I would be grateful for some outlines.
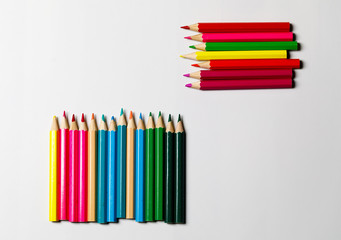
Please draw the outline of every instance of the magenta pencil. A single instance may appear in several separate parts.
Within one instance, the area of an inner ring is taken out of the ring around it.
[[[246,79],[269,78],[291,78],[293,73],[292,69],[255,69],[245,70],[241,69],[243,70],[203,70],[188,74],[183,75],[187,77],[195,78],[201,80],[218,80],[239,79]]]
[[[200,81],[190,84],[186,84],[186,87],[193,88],[201,90],[222,90],[245,89],[258,89],[281,88],[293,88],[293,82],[291,78],[284,78],[282,79],[249,79],[227,80],[220,80]]]
[[[189,39],[190,39],[203,42],[252,42],[283,41],[293,41],[293,33],[291,32],[264,32],[254,33],[250,32],[252,33],[207,33],[199,34],[187,37],[184,38]]]
[[[68,174],[69,154],[68,150],[69,146],[69,127],[67,118],[64,111],[62,120],[61,122],[60,135],[59,139],[60,143],[59,145],[60,147],[58,167],[58,181],[57,179],[58,185],[58,199],[59,199],[58,203],[59,211],[58,210],[60,220],[68,220]]]
[[[69,133],[69,189],[69,221],[72,222],[77,222],[78,220],[78,193],[79,171],[79,133],[77,123],[76,123],[74,115],[72,117],[72,121]]]
[[[87,220],[87,177],[88,145],[88,130],[87,125],[84,118],[84,114],[82,114],[82,116],[79,131],[79,154],[80,152],[79,159],[79,186],[78,191],[79,189],[78,197],[79,201],[78,218],[78,222],[86,222]]]

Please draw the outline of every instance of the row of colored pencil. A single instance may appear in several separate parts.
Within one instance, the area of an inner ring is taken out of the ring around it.
[[[201,44],[189,46],[193,49],[202,50],[192,53],[183,55],[180,57],[207,62],[192,64],[192,66],[210,69],[183,75],[187,77],[195,78],[201,81],[184,85],[188,87],[203,90],[253,89],[268,88],[293,88],[293,69],[300,68],[300,59],[287,59],[287,51],[292,50],[298,50],[298,44],[294,39],[294,35],[290,30],[290,22],[255,22],[253,23],[199,23],[183,27],[181,28],[196,31],[202,33],[184,38],[204,42]]]
[[[170,114],[166,128],[160,111],[155,127],[152,114],[150,112],[146,128],[141,113],[136,127],[132,111],[127,122],[122,108],[117,126],[114,117],[111,118],[108,129],[106,120],[103,114],[98,128],[93,114],[88,128],[83,113],[79,128],[73,114],[70,128],[64,111],[59,129],[58,119],[54,116],[50,133],[50,182],[49,205],[49,221],[67,220],[71,222],[96,222],[100,223],[117,222],[119,218],[134,219],[138,222],[155,221],[164,221],[168,223],[185,223],[185,137],[182,121],[179,115],[175,131]]]

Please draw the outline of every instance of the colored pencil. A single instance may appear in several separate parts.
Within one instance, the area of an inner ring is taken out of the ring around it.
[[[284,79],[249,79],[229,80],[225,80],[227,81],[221,80],[200,81],[193,83],[187,84],[184,86],[201,90],[222,90],[245,89],[258,89],[281,88],[293,88],[293,82],[291,78],[286,78]]]
[[[191,66],[204,68],[213,70],[217,70],[240,69],[269,69],[296,68],[300,68],[300,60],[298,59],[239,59],[237,60],[213,60],[195,64],[191,64],[193,65]]]
[[[284,41],[280,42],[278,41],[276,42],[209,42],[190,46],[190,48],[206,51],[238,51],[259,50],[297,50],[298,48],[298,43],[295,41]]]
[[[129,219],[133,219],[134,217],[134,171],[135,149],[135,135],[136,127],[132,111],[130,111],[130,114],[127,126],[127,147],[126,176],[126,218]]]
[[[165,128],[161,112],[159,112],[159,115],[156,123],[155,134],[155,220],[163,220],[163,193],[164,195],[163,188],[163,175],[164,147],[164,136]]]
[[[69,154],[68,150],[69,138],[69,127],[67,118],[64,111],[61,123],[59,142],[60,149],[58,157],[59,161],[58,162],[58,197],[59,205],[58,203],[59,211],[58,209],[59,216],[59,220],[68,220],[68,174]]]
[[[187,77],[195,78],[201,80],[214,80],[243,79],[247,79],[270,78],[291,78],[293,73],[292,69],[255,69],[251,70],[203,70],[188,74],[183,75]]]
[[[201,60],[234,59],[262,59],[266,58],[267,59],[286,58],[287,56],[287,51],[285,50],[265,50],[263,51],[219,51],[199,52],[201,51],[191,53],[189,54],[181,55],[181,58],[182,57],[194,60]]]
[[[169,115],[168,122],[166,126],[165,139],[165,223],[175,223],[175,172],[174,149],[174,128],[173,123],[171,119],[171,115]]]
[[[290,22],[218,22],[216,23],[198,23],[186,26],[182,26],[181,28],[199,32],[207,33],[212,32],[210,33],[233,32],[290,32]]]
[[[96,192],[97,174],[96,170],[97,162],[97,126],[96,121],[94,117],[94,114],[92,113],[88,134],[88,173],[88,209],[87,214],[88,212],[88,221],[96,221]]]
[[[116,165],[117,149],[116,151],[117,137],[117,128],[114,117],[112,116],[109,126],[107,148],[108,163],[107,170],[107,221],[110,222],[117,222],[117,218],[116,209],[117,211],[116,202]]]
[[[79,201],[78,220],[80,222],[87,222],[87,176],[88,146],[88,130],[87,125],[84,118],[84,114],[82,114],[82,116],[79,131],[79,165],[79,174],[78,197]]]
[[[175,132],[175,190],[176,188],[175,195],[175,223],[185,223],[185,139],[183,125],[179,114],[178,121]]]
[[[107,159],[107,148],[106,150],[107,144],[107,126],[104,115],[102,115],[102,119],[99,127],[98,134],[98,154],[97,177],[97,222],[100,223],[105,223],[107,222],[107,218],[106,214],[107,212],[106,206],[107,208],[107,195],[106,190],[107,192],[106,183],[107,177],[106,173],[107,169],[106,163]]]
[[[145,169],[145,126],[142,118],[142,114],[140,114],[136,132],[136,168],[135,173],[136,171],[135,184],[136,189],[135,196],[135,218],[137,222],[144,222],[145,220],[145,209],[144,211],[145,205]]]
[[[73,114],[71,124],[69,132],[69,184],[69,221],[72,222],[78,222],[78,201],[79,203],[78,195],[79,173],[79,132],[75,117]]]
[[[126,139],[127,131],[127,125],[125,117],[123,111],[123,109],[121,109],[120,118],[119,116],[117,131],[117,187],[117,218],[125,218],[126,216],[126,151],[127,137]]]
[[[260,42],[283,41],[293,41],[293,33],[291,32],[258,32],[254,33],[206,33],[185,37],[185,39],[189,39],[198,41],[203,42]]]
[[[155,138],[155,127],[152,115],[150,112],[146,128],[146,183],[146,207],[145,211],[146,217],[146,221],[154,221],[155,219],[154,211],[155,205],[154,203],[155,199],[154,189],[155,175],[155,158],[154,154],[155,154],[154,148]]]
[[[58,142],[59,128],[57,119],[54,115],[52,125],[50,131],[50,162],[49,195],[49,221],[59,221],[58,216],[58,196],[57,191],[58,193],[57,186],[58,164]]]

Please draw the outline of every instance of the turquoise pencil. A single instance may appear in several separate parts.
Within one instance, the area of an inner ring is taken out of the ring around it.
[[[97,177],[98,175],[97,184],[97,222],[100,223],[107,223],[106,212],[106,161],[107,151],[106,153],[107,141],[107,126],[106,124],[104,115],[102,115],[102,121],[101,121],[98,133],[98,164]]]
[[[108,134],[108,144],[107,151],[108,155],[107,178],[107,221],[110,222],[117,222],[116,205],[116,154],[117,133],[117,129],[114,117],[112,117],[110,122]]]
[[[126,216],[126,145],[127,141],[126,137],[127,131],[127,124],[123,111],[123,109],[121,109],[120,117],[119,117],[117,129],[117,191],[117,218],[125,218]]]

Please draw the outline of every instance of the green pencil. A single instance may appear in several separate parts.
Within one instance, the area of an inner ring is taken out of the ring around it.
[[[161,112],[159,112],[159,115],[156,123],[155,136],[155,220],[163,220],[163,170],[164,150],[163,152],[164,146],[164,136],[165,128]]]
[[[171,120],[171,115],[169,115],[168,122],[166,126],[165,139],[165,223],[175,223],[175,173],[174,150],[174,128],[173,124]]]
[[[146,192],[145,199],[146,203],[145,212],[146,216],[145,220],[148,221],[153,221],[155,220],[154,209],[155,207],[154,202],[155,198],[154,195],[154,182],[155,170],[154,165],[155,167],[154,160],[155,162],[154,156],[155,152],[154,151],[154,140],[155,128],[153,118],[151,113],[150,113],[147,124],[145,132],[146,136],[146,159],[146,187],[145,185]]]
[[[190,48],[206,51],[238,51],[259,50],[296,50],[298,49],[298,45],[297,41],[284,41],[282,42],[209,42],[190,46]]]
[[[175,223],[185,223],[185,139],[183,125],[179,114],[178,122],[176,127],[175,136]]]

